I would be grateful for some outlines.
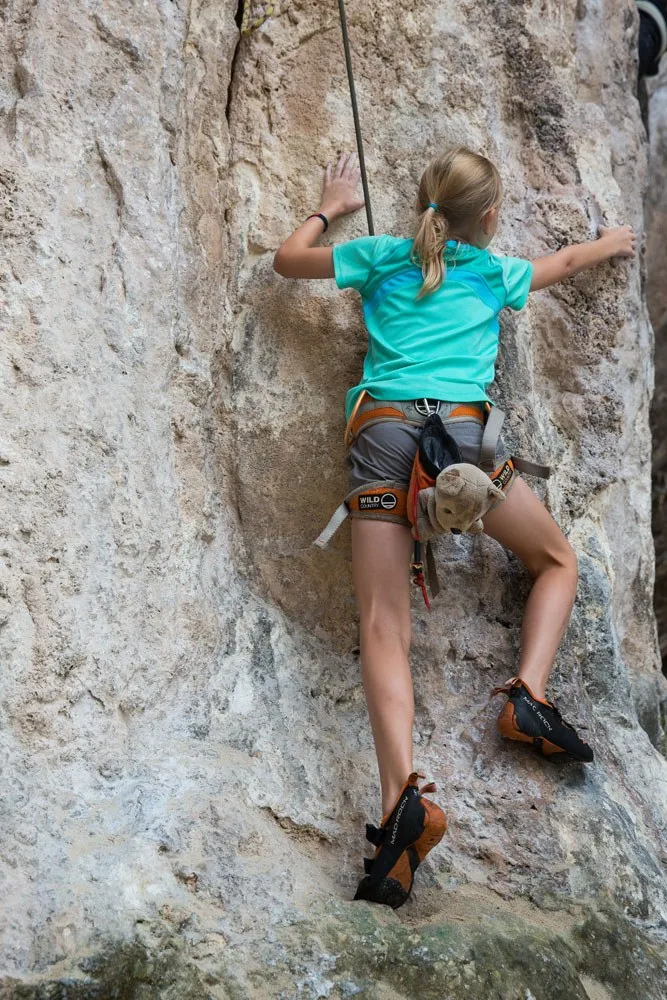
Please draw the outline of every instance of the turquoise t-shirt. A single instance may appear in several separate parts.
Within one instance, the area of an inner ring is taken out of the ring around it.
[[[408,399],[426,397],[459,402],[487,401],[486,389],[493,380],[499,333],[498,313],[506,306],[518,310],[526,304],[532,277],[531,262],[513,257],[499,257],[471,245],[448,241],[444,251],[447,267],[445,281],[436,291],[419,300],[415,299],[423,281],[420,267],[410,261],[413,240],[384,235],[356,239],[333,247],[334,277],[339,288],[355,288],[361,293],[368,345],[361,382],[346,394],[346,413],[348,417],[363,389],[377,399]]]

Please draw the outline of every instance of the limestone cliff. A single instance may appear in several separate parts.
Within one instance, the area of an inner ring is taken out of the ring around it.
[[[663,1000],[667,899],[667,770],[659,705],[664,697],[653,612],[649,410],[653,344],[637,262],[608,265],[534,297],[523,314],[505,318],[495,398],[510,411],[509,438],[519,451],[556,466],[543,497],[577,549],[582,574],[578,600],[553,679],[552,694],[597,749],[593,767],[551,765],[497,738],[489,689],[513,674],[528,578],[518,563],[486,538],[444,540],[437,549],[445,591],[430,616],[415,602],[416,763],[438,781],[451,832],[420,873],[413,900],[397,913],[349,902],[360,873],[364,821],[378,816],[375,761],[355,657],[355,614],[345,533],[325,555],[309,546],[345,490],[342,398],[359,373],[365,339],[357,300],[325,283],[290,283],[272,273],[272,250],[317,202],[322,166],[354,141],[335,2],[281,0],[261,27],[239,41],[237,4],[207,0],[82,0],[2,0],[0,115],[2,384],[0,439],[0,664],[2,995],[14,998],[304,998],[570,1000]],[[636,14],[629,0],[350,2],[348,10],[377,230],[408,235],[416,181],[427,157],[444,144],[463,141],[493,156],[507,183],[499,251],[535,255],[593,236],[599,222],[641,225],[647,149],[633,85]],[[328,233],[336,241],[364,233],[361,213]]]

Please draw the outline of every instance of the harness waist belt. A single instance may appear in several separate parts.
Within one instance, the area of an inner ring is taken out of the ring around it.
[[[429,414],[438,412],[442,403],[440,400],[422,399],[384,402],[375,400],[362,394],[348,421],[345,433],[345,445],[350,448],[363,429],[379,422],[396,420],[409,423],[415,426],[421,426]],[[479,407],[467,404],[461,404],[455,406],[443,419],[474,419],[483,424],[485,417],[483,410]],[[409,406],[415,410],[415,417],[408,416],[406,411]],[[418,409],[424,405],[423,409]]]

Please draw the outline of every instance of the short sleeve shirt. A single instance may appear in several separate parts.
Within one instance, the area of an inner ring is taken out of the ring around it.
[[[519,258],[495,256],[486,250],[449,240],[445,248],[446,277],[441,286],[429,295],[416,299],[423,280],[420,266],[411,259],[413,240],[385,236],[360,238],[333,247],[334,277],[339,288],[354,288],[361,293],[364,318],[369,340],[361,382],[347,393],[346,410],[348,417],[359,395],[365,390],[376,399],[405,399],[428,397],[458,402],[487,401],[487,389],[494,377],[499,331],[498,314],[505,306],[518,310],[526,304],[532,277],[532,263]]]

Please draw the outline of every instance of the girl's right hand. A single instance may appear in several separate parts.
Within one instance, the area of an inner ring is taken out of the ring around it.
[[[599,227],[599,233],[600,239],[606,242],[609,248],[609,258],[616,257],[633,257],[636,252],[637,237],[630,225],[613,228]]]
[[[365,203],[363,198],[359,199],[356,193],[356,187],[361,174],[356,162],[356,153],[352,153],[347,156],[342,154],[335,168],[328,163],[325,174],[320,210],[330,222],[333,218],[354,212],[363,207]]]

